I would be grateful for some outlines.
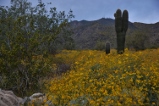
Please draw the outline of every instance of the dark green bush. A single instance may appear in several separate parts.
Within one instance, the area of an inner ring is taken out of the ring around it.
[[[52,61],[49,55],[56,52],[57,46],[55,46],[59,44],[59,34],[63,31],[64,27],[66,30],[67,24],[69,19],[73,18],[72,12],[71,10],[67,16],[64,11],[57,12],[55,8],[50,8],[50,13],[46,13],[45,4],[40,0],[36,7],[32,7],[30,2],[23,0],[22,1],[16,0],[11,0],[11,6],[7,8],[2,6],[0,8],[0,79],[1,77],[0,84],[0,88],[4,89],[8,89],[12,90],[19,95],[23,96],[36,91],[36,92],[41,90],[39,83],[40,79],[44,77],[50,72],[54,71],[52,68]],[[60,37],[62,38],[62,34]]]

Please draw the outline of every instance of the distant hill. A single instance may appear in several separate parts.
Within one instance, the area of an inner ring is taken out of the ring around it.
[[[76,49],[95,49],[96,46],[98,42],[105,44],[105,42],[110,42],[111,44],[111,48],[116,48],[116,37],[115,26],[115,22],[113,19],[107,18],[101,18],[101,19],[93,21],[88,21],[84,20],[80,21],[72,21],[70,24],[71,28],[72,28],[74,33],[73,36],[72,36],[75,41],[76,47]],[[159,45],[159,22],[154,24],[147,24],[135,22],[136,23],[129,22],[129,26],[126,37],[127,36],[130,36],[134,31],[138,31],[138,30],[146,32],[150,38],[149,39],[151,38],[151,42],[155,42],[156,45],[157,41]]]

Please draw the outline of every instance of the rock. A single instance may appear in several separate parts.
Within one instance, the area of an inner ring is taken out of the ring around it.
[[[45,94],[43,93],[35,93],[28,98],[31,100],[33,100],[39,98],[37,99],[41,99],[45,97]]]
[[[29,97],[25,97],[24,99],[16,96],[12,91],[2,90],[0,88],[0,106],[22,106],[26,105],[24,106],[29,106],[33,104],[36,104],[37,106],[46,105],[50,106],[54,106],[52,102],[49,100],[47,102],[47,98],[45,94],[43,93],[35,93]]]
[[[40,105],[44,103],[45,100],[46,102],[47,98],[44,93],[35,93],[29,97],[25,97],[23,100],[23,103],[21,104],[27,104],[27,105],[35,103],[34,104]]]
[[[16,96],[12,91],[8,91],[2,90],[0,88],[0,106],[20,106],[21,103],[23,99],[19,97]]]
[[[48,100],[45,104],[44,106],[46,105],[47,106],[55,106],[52,102],[51,100]]]

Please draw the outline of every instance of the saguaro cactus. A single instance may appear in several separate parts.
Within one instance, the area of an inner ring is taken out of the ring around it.
[[[109,54],[110,52],[110,43],[106,43],[106,54]]]
[[[115,28],[117,36],[117,52],[118,54],[122,54],[124,52],[125,44],[125,40],[126,32],[128,28],[128,11],[126,10],[123,11],[123,15],[120,9],[118,9],[114,15],[115,19]]]

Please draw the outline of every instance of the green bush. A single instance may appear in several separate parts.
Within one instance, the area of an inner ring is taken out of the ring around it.
[[[105,43],[100,41],[97,41],[95,47],[94,46],[95,50],[105,50]]]
[[[11,0],[11,7],[5,7],[1,6],[0,9],[0,79],[1,77],[0,84],[0,88],[4,89],[8,89],[12,90],[19,95],[23,96],[38,90],[41,90],[39,83],[40,79],[44,77],[49,72],[53,71],[51,66],[53,61],[49,57],[50,53],[56,52],[56,47],[59,43],[58,41],[59,35],[67,25],[68,21],[73,17],[71,10],[67,16],[64,11],[57,12],[55,7],[50,9],[49,17],[45,8],[45,4],[40,0],[36,7],[32,7],[30,2],[28,2],[25,0],[20,1],[18,0]]]
[[[146,33],[142,31],[134,31],[131,35],[127,36],[126,40],[126,44],[129,49],[135,49],[136,51],[140,50],[144,50],[145,49],[150,45],[149,42],[147,33]]]

